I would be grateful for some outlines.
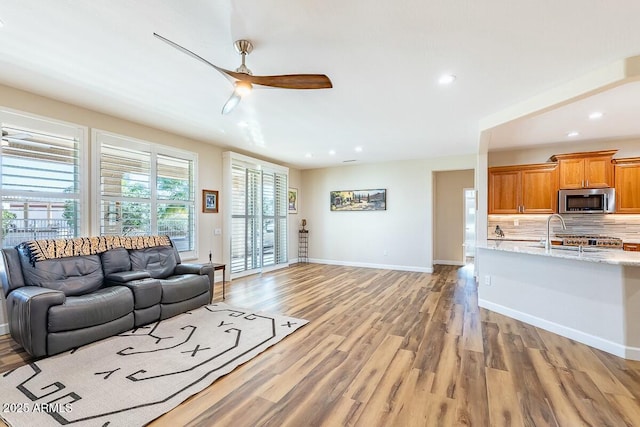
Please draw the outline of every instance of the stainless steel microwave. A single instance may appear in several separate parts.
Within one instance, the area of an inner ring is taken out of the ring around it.
[[[586,189],[558,190],[559,198],[558,203],[560,213],[615,213],[615,188],[602,188],[600,189]]]

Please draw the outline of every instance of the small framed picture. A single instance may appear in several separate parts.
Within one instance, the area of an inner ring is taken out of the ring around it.
[[[218,196],[219,192],[216,190],[202,190],[203,195],[202,196],[202,211],[205,213],[218,213],[219,206],[218,203]]]
[[[295,188],[289,188],[288,191],[288,212],[291,214],[297,214],[298,212],[298,190]]]

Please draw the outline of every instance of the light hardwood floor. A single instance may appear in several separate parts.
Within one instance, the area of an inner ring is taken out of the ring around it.
[[[309,324],[153,422],[151,426],[180,425],[207,426],[458,426],[640,426],[640,362],[627,361],[515,320],[478,308],[476,288],[470,268],[437,266],[433,274],[309,264],[295,266],[267,274],[234,280],[227,288],[227,303],[235,306],[285,314],[310,320]],[[0,372],[29,360],[7,336],[0,338]]]

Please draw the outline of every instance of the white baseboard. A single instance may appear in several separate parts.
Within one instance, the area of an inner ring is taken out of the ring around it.
[[[9,328],[9,327],[8,323],[3,323],[5,324],[0,324],[0,335],[10,334],[8,333],[10,333]]]
[[[640,360],[640,348],[636,347],[631,347],[595,336],[578,330],[525,313],[482,299],[478,299],[478,306],[507,316],[554,333],[604,351],[619,357],[632,360]]]
[[[459,266],[463,266],[466,264],[465,263],[461,261],[447,260],[434,260],[433,262],[434,264],[445,265]]]
[[[333,260],[319,259],[312,258],[314,259],[309,259],[309,262],[311,263],[346,266],[355,267],[371,268],[391,270],[433,273],[433,268],[425,267],[414,266],[396,265],[380,264],[368,263],[354,262]]]

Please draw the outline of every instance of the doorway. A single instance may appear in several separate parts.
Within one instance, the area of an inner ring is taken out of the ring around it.
[[[466,197],[464,190],[473,190],[474,186],[475,171],[471,169],[462,170],[440,171],[434,172],[434,249],[433,263],[437,264],[462,266],[466,264],[466,247],[465,243],[466,235],[466,216],[467,208],[465,207]],[[472,222],[474,226],[470,231],[474,231],[475,240],[475,217]]]

